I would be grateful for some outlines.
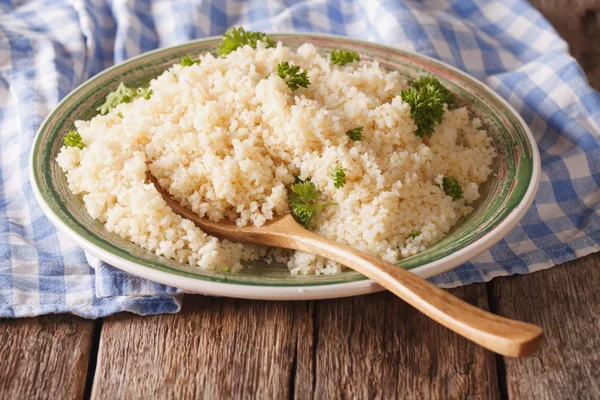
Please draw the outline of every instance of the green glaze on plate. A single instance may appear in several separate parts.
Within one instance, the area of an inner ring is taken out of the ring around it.
[[[327,276],[292,276],[285,267],[256,263],[247,265],[241,273],[235,274],[203,270],[155,255],[104,229],[103,225],[89,216],[81,201],[68,190],[65,177],[55,161],[66,134],[72,128],[75,120],[92,118],[108,93],[116,88],[121,81],[132,87],[145,85],[188,53],[195,55],[206,52],[214,53],[221,38],[209,38],[144,54],[98,74],[68,95],[47,118],[40,129],[34,143],[31,158],[32,185],[37,198],[46,215],[77,244],[104,260],[129,272],[167,284],[181,287],[189,291],[237,297],[277,299],[296,299],[338,297],[381,290],[379,286],[353,271]],[[400,265],[426,278],[448,270],[474,257],[497,242],[517,223],[533,200],[539,179],[539,155],[530,132],[522,120],[507,103],[476,80],[455,69],[430,58],[379,45],[341,37],[303,34],[278,34],[271,37],[294,49],[306,41],[312,43],[325,53],[333,49],[345,49],[357,51],[363,59],[371,59],[411,80],[425,74],[433,74],[457,96],[460,105],[467,106],[473,117],[479,118],[491,137],[498,154],[489,180],[481,189],[481,198],[474,206],[474,211],[460,221],[442,241],[422,252],[401,261]]]

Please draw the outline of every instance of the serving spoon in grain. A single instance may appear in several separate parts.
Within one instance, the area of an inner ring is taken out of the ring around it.
[[[226,220],[215,222],[200,217],[181,205],[164,190],[148,171],[148,179],[152,182],[167,204],[175,213],[194,222],[199,228],[208,234],[235,242],[242,242],[303,251],[319,255],[335,261],[352,269],[373,280],[437,322],[464,337],[492,351],[505,356],[520,357],[534,353],[542,344],[542,330],[538,326],[497,316],[473,306],[463,301],[403,268],[351,247],[320,236],[301,227],[290,214],[277,217],[260,227],[251,226],[239,227],[233,222]]]

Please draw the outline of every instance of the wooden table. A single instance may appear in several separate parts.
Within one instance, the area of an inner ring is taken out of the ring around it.
[[[291,398],[467,398],[476,399],[499,398],[600,398],[600,255],[591,255],[564,265],[530,275],[496,279],[486,284],[476,284],[451,290],[457,297],[498,314],[538,324],[543,327],[546,337],[545,345],[537,355],[522,359],[505,358],[486,351],[432,322],[390,294],[384,293],[337,300],[302,302],[270,302],[187,296],[181,314],[141,317],[122,313],[96,322],[69,315],[56,315],[0,322],[0,397],[8,399],[45,398],[222,398],[236,397]],[[556,26],[588,73],[593,86],[600,87],[600,0],[579,1],[535,0],[535,4]]]

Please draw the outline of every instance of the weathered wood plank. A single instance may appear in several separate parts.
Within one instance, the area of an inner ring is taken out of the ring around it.
[[[560,35],[569,43],[571,53],[580,63],[586,72],[591,85],[600,91],[600,0],[531,0],[532,5],[538,9],[552,24]]]
[[[499,314],[540,325],[545,330],[545,342],[540,351],[532,356],[520,359],[504,359],[506,370],[506,389],[510,398],[522,399],[533,398],[553,398],[557,399],[574,398],[584,399],[600,397],[600,292],[597,288],[600,284],[600,254],[595,254],[552,269],[528,275],[499,279],[493,282],[492,301]]]
[[[495,358],[493,354],[440,326],[389,293],[381,293],[374,295],[318,302],[316,308],[316,322],[318,326],[316,345],[316,364],[314,393],[316,398],[470,398],[492,399],[499,397],[495,365]],[[451,290],[453,294],[481,308],[487,309],[487,297],[484,283]]]
[[[101,338],[92,398],[250,398],[278,398],[287,397],[297,370],[299,376],[310,375],[310,365],[305,361],[306,334],[312,338],[311,306],[307,303],[247,301],[197,296],[186,296],[181,314],[141,318],[124,314],[105,319]],[[295,369],[297,344],[301,344],[300,367]]]
[[[279,398],[291,395],[299,399],[325,396],[378,397],[417,395],[445,397],[479,396],[483,398],[496,398],[498,394],[494,356],[433,322],[390,294],[383,294],[319,302],[260,302],[193,296],[187,297],[182,314],[142,318],[129,315],[117,315],[104,321],[92,398],[143,398],[154,397],[177,398],[197,397],[216,398]],[[483,308],[488,304],[484,285],[475,285],[455,290],[453,293]]]
[[[92,341],[94,322],[70,315],[53,315],[18,320],[0,319],[0,357],[2,368],[0,368],[0,398],[11,399],[42,399],[46,398],[63,399],[79,399],[83,397]]]

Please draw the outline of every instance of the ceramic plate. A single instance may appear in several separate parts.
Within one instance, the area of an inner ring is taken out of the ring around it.
[[[215,52],[221,37],[214,37],[147,53],[104,71],[86,82],[68,95],[47,118],[41,127],[32,148],[30,169],[35,196],[47,217],[79,246],[116,267],[135,275],[197,293],[243,298],[292,300],[332,298],[363,294],[383,290],[380,286],[353,271],[327,276],[292,276],[285,267],[255,263],[246,265],[241,273],[233,274],[199,269],[157,256],[105,230],[102,224],[92,219],[84,209],[82,201],[68,190],[65,177],[55,161],[65,135],[77,119],[91,119],[107,94],[123,81],[129,86],[145,85],[187,53]],[[468,107],[473,117],[479,117],[492,139],[498,154],[489,180],[481,189],[481,198],[474,206],[474,211],[460,221],[443,240],[425,251],[400,261],[399,266],[425,278],[447,271],[473,258],[499,241],[520,220],[533,200],[538,185],[540,169],[539,153],[529,129],[517,113],[502,99],[482,84],[456,69],[430,58],[384,46],[341,37],[293,33],[270,35],[293,49],[305,42],[312,43],[324,52],[334,49],[349,49],[359,52],[362,58],[377,60],[385,69],[396,70],[409,81],[425,74],[433,74],[458,97],[460,104]]]

